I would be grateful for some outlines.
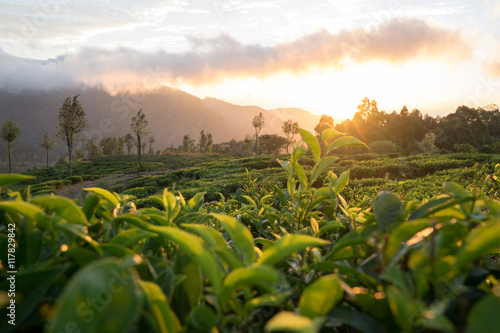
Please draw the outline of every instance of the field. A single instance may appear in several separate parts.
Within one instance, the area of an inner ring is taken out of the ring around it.
[[[494,332],[500,325],[499,247],[500,243],[499,154],[457,154],[401,156],[394,154],[327,155],[313,136],[302,130],[301,135],[307,146],[296,146],[291,155],[233,158],[216,155],[186,154],[146,155],[140,167],[133,156],[113,156],[75,163],[72,177],[65,177],[65,165],[42,169],[19,175],[1,175],[2,199],[0,203],[1,276],[16,278],[0,282],[1,332],[36,332],[204,332]],[[361,143],[325,136],[326,150]],[[8,289],[15,289],[15,326],[6,324],[10,317]]]

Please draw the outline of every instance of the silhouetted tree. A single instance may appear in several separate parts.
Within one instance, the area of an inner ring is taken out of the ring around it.
[[[100,148],[97,144],[95,138],[90,139],[92,140],[88,140],[85,144],[87,151],[88,157],[89,159],[93,159],[102,155],[102,152]]]
[[[140,109],[137,114],[137,115],[132,118],[131,128],[134,133],[135,133],[137,137],[138,159],[139,163],[141,160],[141,153],[142,145],[141,140],[143,136],[147,136],[151,132],[148,128],[148,122],[145,115],[142,111],[142,109]]]
[[[0,134],[3,140],[7,142],[7,147],[9,167],[9,173],[13,172],[12,171],[11,160],[11,151],[13,147],[11,145],[20,135],[20,130],[16,122],[12,119],[6,121],[2,127],[1,132]]]
[[[153,145],[155,141],[154,137],[152,136],[150,136],[149,139],[149,145],[150,143],[149,150],[149,154],[154,154],[154,150]]]
[[[134,143],[135,139],[133,137],[130,133],[127,133],[124,138],[125,140],[125,145],[127,150],[127,154],[129,155],[133,146],[135,145]]]
[[[298,133],[298,122],[294,122],[291,120],[287,120],[283,122],[282,127],[281,127],[287,141],[286,146],[286,152],[289,153],[289,147],[293,142],[294,135]],[[333,123],[333,118],[332,121]]]
[[[204,153],[206,149],[207,141],[207,134],[206,134],[203,129],[200,133],[200,137],[198,142],[199,148],[200,153]]]
[[[260,141],[261,149],[265,154],[272,155],[277,155],[280,153],[281,149],[285,147],[287,144],[287,139],[281,136],[274,134],[268,135],[270,134],[268,134],[260,136]]]
[[[72,176],[72,158],[73,146],[78,139],[77,134],[88,128],[88,124],[85,118],[85,113],[81,104],[78,100],[79,95],[75,95],[72,100],[70,97],[65,99],[62,106],[59,111],[58,120],[57,136],[66,141],[68,150],[69,166],[69,176]]]
[[[57,138],[52,138],[47,132],[43,137],[41,142],[38,144],[41,146],[46,150],[46,167],[50,166],[49,165],[49,150],[58,146],[58,142]]]
[[[262,112],[260,112],[259,115],[254,117],[252,123],[255,129],[255,154],[257,157],[258,153],[259,135],[265,122],[264,119]]]

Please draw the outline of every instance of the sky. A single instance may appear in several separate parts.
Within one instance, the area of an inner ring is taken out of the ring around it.
[[[0,0],[0,89],[17,90],[49,89],[81,84],[101,87],[112,93],[125,90],[136,91],[164,86],[175,87],[202,98],[210,96],[235,104],[260,106],[269,109],[280,107],[299,107],[317,114],[326,114],[342,119],[352,117],[364,97],[377,101],[379,108],[387,112],[398,111],[404,106],[435,116],[454,112],[458,105],[481,107],[500,103],[500,0],[458,0],[454,1],[380,0],[321,1],[313,0],[213,0],[71,1],[67,0],[11,1]]]

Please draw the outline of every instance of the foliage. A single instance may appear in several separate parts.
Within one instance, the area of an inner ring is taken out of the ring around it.
[[[293,143],[295,134],[298,134],[298,126],[299,126],[298,122],[294,122],[290,119],[285,121],[284,121],[281,128],[283,133],[285,134],[286,142],[286,152],[288,155],[289,151],[289,146]]]
[[[72,100],[70,97],[65,99],[62,106],[59,111],[58,118],[57,136],[65,141],[68,149],[68,156],[69,160],[68,169],[69,176],[72,176],[72,157],[73,147],[77,140],[77,135],[81,132],[88,128],[88,124],[85,118],[85,113],[81,104],[78,100],[79,95],[75,95]]]
[[[13,172],[12,171],[11,158],[11,152],[12,148],[11,145],[19,136],[21,131],[20,130],[17,124],[14,120],[15,119],[10,119],[3,124],[1,129],[0,134],[3,140],[7,142],[7,147],[9,166],[9,173]]]
[[[141,162],[141,150],[143,150],[141,139],[146,136],[150,134],[150,130],[148,128],[148,122],[145,115],[142,111],[142,109],[140,109],[137,114],[137,115],[132,118],[131,126],[132,132],[136,135],[137,139],[138,158],[138,162]]]
[[[500,203],[497,199],[500,175],[500,164],[490,168],[488,164],[471,166],[475,185],[468,189],[449,181],[444,184],[444,194],[426,199],[401,200],[397,195],[384,191],[350,202],[345,198],[356,184],[345,170],[337,176],[332,167],[337,163],[354,161],[328,155],[346,146],[364,144],[331,128],[320,135],[326,151],[312,133],[299,129],[302,141],[296,144],[291,155],[278,162],[285,174],[284,184],[257,182],[254,173],[266,170],[266,158],[226,160],[227,169],[219,170],[202,165],[157,176],[143,177],[132,182],[137,191],[148,191],[148,186],[189,178],[189,182],[199,181],[206,173],[218,177],[236,166],[261,165],[262,169],[246,172],[246,185],[234,190],[234,195],[204,204],[204,193],[194,193],[189,199],[166,189],[159,194],[144,198],[142,208],[135,205],[133,196],[108,192],[101,188],[89,188],[81,206],[64,197],[44,195],[34,197],[11,190],[7,198],[0,200],[0,248],[7,249],[8,233],[14,233],[16,238],[16,294],[16,319],[22,330],[55,332],[80,329],[87,332],[211,332],[285,331],[304,332],[336,331],[383,332],[490,332],[498,326],[496,311],[500,302],[498,252],[500,244]],[[425,164],[429,156],[417,156],[404,159],[383,159],[380,165],[392,161]],[[23,180],[22,176],[0,175],[0,186]],[[454,155],[453,163],[468,162],[468,156]],[[12,332],[14,327],[2,323],[1,332]],[[477,161],[491,161],[492,157],[477,154]],[[7,251],[2,249],[0,261],[5,264]],[[442,156],[427,163],[446,163]],[[7,290],[9,281],[0,284],[1,290]],[[5,302],[0,314],[6,319]]]
[[[258,155],[259,139],[259,135],[265,123],[264,117],[261,111],[258,116],[257,114],[254,118],[253,117],[252,124],[255,129],[255,155]]]
[[[396,153],[398,152],[398,147],[394,142],[387,140],[383,140],[379,141],[375,141],[370,144],[370,149],[379,154],[383,154]]]
[[[46,150],[46,167],[50,166],[49,165],[49,150],[58,146],[58,142],[57,138],[53,138],[47,133],[46,133],[39,144],[41,146]]]

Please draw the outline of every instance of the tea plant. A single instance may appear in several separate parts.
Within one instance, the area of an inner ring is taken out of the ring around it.
[[[137,208],[131,195],[114,193],[100,188],[90,188],[80,207],[68,198],[51,195],[30,196],[29,191],[11,191],[0,202],[0,255],[2,276],[7,277],[9,233],[15,236],[16,297],[9,296],[10,280],[0,282],[1,331],[92,332],[231,332],[289,331],[298,332],[340,331],[347,332],[493,332],[499,325],[500,294],[498,254],[500,243],[500,202],[494,198],[495,192],[466,189],[453,182],[445,182],[445,194],[428,199],[405,202],[387,190],[358,201],[346,199],[341,193],[349,194],[349,174],[346,170],[338,176],[331,170],[338,158],[328,155],[340,147],[364,144],[331,129],[322,134],[325,151],[310,132],[299,130],[304,143],[296,144],[288,161],[278,160],[286,175],[285,185],[257,182],[253,171],[246,172],[247,184],[226,198],[204,204],[204,193],[193,194],[189,200],[166,189],[146,199],[150,206]],[[28,179],[21,175],[0,175],[0,187]],[[16,327],[7,323],[10,300],[15,299]]]

